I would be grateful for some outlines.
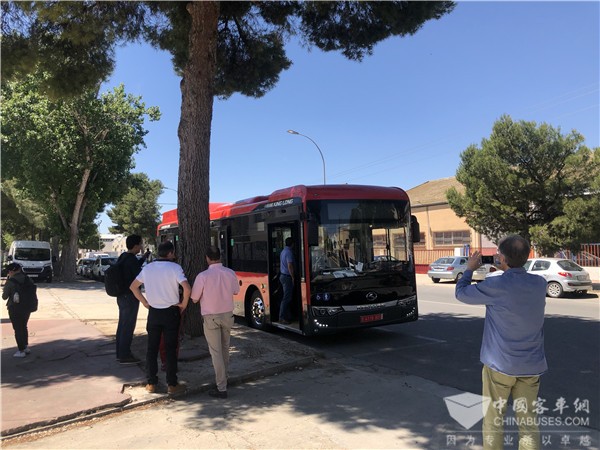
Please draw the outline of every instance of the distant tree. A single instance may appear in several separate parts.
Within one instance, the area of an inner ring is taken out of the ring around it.
[[[591,234],[590,220],[579,221],[576,226],[582,227],[577,238],[568,232],[575,227],[560,227],[564,220],[582,220],[593,204],[598,201],[597,192],[593,190],[594,179],[598,172],[598,158],[583,143],[584,139],[576,130],[567,135],[549,125],[523,121],[515,122],[508,116],[502,116],[494,125],[490,138],[482,140],[481,146],[471,145],[461,155],[461,162],[456,174],[457,179],[465,188],[463,195],[453,188],[446,193],[449,203],[454,212],[477,231],[496,240],[509,233],[517,233],[533,241],[541,252],[548,254],[560,248],[571,247],[582,237]],[[575,217],[567,217],[577,210],[581,212]]]
[[[132,174],[130,187],[122,198],[116,202],[113,208],[107,211],[108,216],[116,226],[108,228],[111,233],[121,233],[126,235],[135,234],[142,236],[146,243],[151,243],[155,244],[157,227],[160,222],[160,208],[158,202],[158,197],[163,193],[163,186],[161,181],[157,180],[150,180],[146,174],[142,173]]]
[[[209,244],[209,176],[210,142],[214,96],[226,98],[236,92],[259,98],[275,86],[281,72],[292,65],[284,50],[285,41],[296,34],[307,47],[313,45],[325,51],[339,51],[347,58],[358,61],[372,53],[376,44],[392,36],[407,36],[416,33],[426,21],[440,18],[454,9],[454,1],[343,1],[311,2],[285,1],[96,2],[3,2],[2,77],[14,77],[40,65],[53,76],[47,86],[55,95],[92,86],[107,78],[114,65],[114,45],[143,37],[155,46],[170,52],[176,72],[181,75],[182,106],[179,126],[180,156],[178,190],[178,217],[182,238],[179,247],[185,273],[191,278],[206,267],[204,255]]]
[[[13,240],[48,240],[51,236],[49,228],[49,219],[43,208],[32,199],[25,190],[17,188],[15,180],[3,179],[2,182],[1,201],[2,221],[2,248],[6,249]]]
[[[132,156],[144,143],[143,138],[147,132],[143,127],[144,117],[148,114],[152,121],[160,116],[157,108],[146,108],[139,98],[126,94],[123,85],[97,98],[96,91],[88,91],[81,95],[67,100],[50,100],[39,91],[39,77],[31,76],[21,82],[5,83],[2,87],[2,179],[14,179],[17,186],[27,191],[37,204],[43,207],[50,220],[50,227],[54,224],[62,230],[63,243],[58,274],[65,280],[73,279],[79,239],[79,230],[86,213],[94,215],[108,203],[116,201],[124,192],[123,186],[127,186],[133,162]]]

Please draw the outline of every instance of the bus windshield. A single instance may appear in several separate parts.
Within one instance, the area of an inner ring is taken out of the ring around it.
[[[308,202],[309,213],[318,225],[318,245],[310,247],[311,277],[312,281],[334,278],[355,277],[370,273],[397,271],[402,270],[410,260],[408,238],[410,219],[408,202],[388,200],[324,200]]]

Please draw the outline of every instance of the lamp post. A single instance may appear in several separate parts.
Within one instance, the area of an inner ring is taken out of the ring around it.
[[[310,140],[316,147],[317,148],[322,159],[323,167],[323,183],[325,186],[326,182],[326,173],[325,162],[323,154],[321,150],[315,141],[311,138],[310,137],[293,130],[287,130],[288,133],[295,135],[299,135],[304,137]]]

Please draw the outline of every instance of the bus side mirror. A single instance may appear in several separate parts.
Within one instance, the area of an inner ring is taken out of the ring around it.
[[[8,260],[6,261],[12,261],[13,258],[12,255],[8,255],[6,259]]]
[[[318,230],[318,225],[316,221],[311,219],[310,218],[307,222],[308,228],[308,246],[318,246],[319,241],[318,238],[319,237]]]
[[[420,242],[420,226],[415,215],[411,215],[411,229],[412,243],[416,243]]]

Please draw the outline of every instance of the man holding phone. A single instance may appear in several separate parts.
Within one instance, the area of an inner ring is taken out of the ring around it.
[[[546,291],[546,282],[544,278],[528,273],[523,267],[529,255],[530,245],[522,236],[510,235],[501,240],[496,258],[500,269],[504,271],[501,276],[490,278],[479,284],[471,285],[473,271],[482,265],[482,257],[477,251],[468,259],[466,272],[456,284],[455,297],[463,303],[486,305],[486,313],[480,359],[483,364],[482,378],[483,396],[491,399],[490,405],[485,413],[483,424],[484,449],[503,449],[503,421],[510,395],[520,406],[515,413],[519,429],[519,449],[540,449],[539,431],[536,422],[535,402],[538,394],[540,377],[548,368],[545,356],[543,328]]]

